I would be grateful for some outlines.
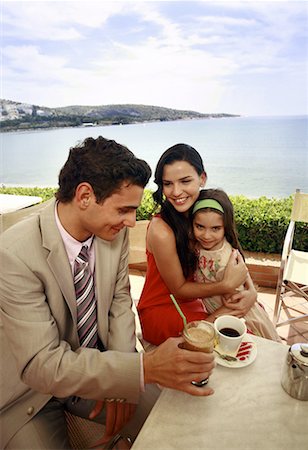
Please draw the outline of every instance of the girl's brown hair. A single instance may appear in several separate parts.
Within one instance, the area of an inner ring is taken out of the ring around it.
[[[204,208],[198,210],[198,212],[204,210],[209,210],[221,215],[223,217],[223,221],[226,239],[231,245],[234,249],[238,249],[244,259],[243,251],[238,239],[238,235],[234,218],[234,211],[232,203],[229,197],[223,190],[219,189],[205,189],[200,191],[200,193],[197,202],[201,200],[208,199],[212,199],[217,201],[222,207],[224,212],[218,210],[213,208]]]

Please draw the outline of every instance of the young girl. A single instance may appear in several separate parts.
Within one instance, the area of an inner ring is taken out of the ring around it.
[[[196,251],[198,258],[198,267],[195,274],[195,280],[198,282],[211,283],[219,281],[223,278],[226,265],[232,252],[232,249],[237,249],[242,255],[242,251],[238,239],[234,220],[232,203],[227,195],[224,191],[217,189],[208,189],[200,191],[199,197],[194,206],[192,213],[193,231],[196,242]],[[256,335],[276,341],[281,342],[275,328],[264,309],[258,302],[254,304],[244,317],[246,321],[247,329]],[[209,314],[213,315],[223,304],[227,305],[233,301],[229,295],[216,295],[203,298],[203,302]],[[244,289],[243,284],[237,288],[237,291]]]

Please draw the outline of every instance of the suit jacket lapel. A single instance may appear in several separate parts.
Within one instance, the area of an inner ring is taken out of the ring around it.
[[[42,241],[43,247],[47,249],[49,252],[47,259],[50,268],[54,275],[66,301],[70,309],[73,319],[77,324],[77,314],[75,292],[71,268],[63,242],[56,224],[54,211],[55,205],[55,201],[53,201],[41,212],[41,225]]]
[[[112,297],[109,292],[110,286],[112,263],[111,258],[112,254],[110,250],[111,243],[96,237],[94,241],[95,249],[95,278],[97,301],[98,332],[101,339],[105,346],[107,341],[108,329],[108,313]]]

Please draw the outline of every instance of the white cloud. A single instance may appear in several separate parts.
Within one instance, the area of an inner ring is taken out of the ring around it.
[[[210,112],[257,112],[263,109],[267,111],[269,102],[273,112],[280,96],[288,89],[293,88],[294,99],[288,98],[289,110],[300,113],[305,110],[304,101],[307,90],[306,83],[302,81],[307,70],[307,64],[304,44],[308,42],[305,26],[307,10],[302,2],[185,2],[190,5],[186,12],[173,2],[143,1],[124,2],[118,1],[80,2],[72,1],[23,2],[5,1],[3,8],[3,93],[6,98],[49,106],[77,104],[136,103],[151,104]],[[261,84],[265,99],[256,98],[254,102],[250,101],[249,94],[254,98],[255,86]],[[294,78],[300,81],[295,86],[291,84]],[[284,82],[275,84],[275,76]]]
[[[50,56],[41,54],[38,48],[32,45],[26,45],[22,46],[8,46],[3,49],[3,55],[9,59],[11,69],[21,70],[24,73],[34,74],[36,71],[37,75],[41,74],[46,75],[47,70],[49,73],[53,69],[62,69],[65,65],[65,59],[60,57],[50,57]]]
[[[62,1],[26,1],[12,2],[6,2],[2,15],[2,23],[5,28],[6,35],[13,36],[27,40],[41,39],[47,41],[59,40],[57,41],[73,40],[82,38],[82,34],[78,29],[80,26],[94,29],[102,26],[109,17],[123,10],[124,6],[122,2],[102,2]]]

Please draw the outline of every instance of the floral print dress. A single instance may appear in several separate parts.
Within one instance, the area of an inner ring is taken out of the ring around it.
[[[217,250],[206,250],[200,247],[196,250],[198,257],[198,267],[195,273],[195,281],[198,282],[208,283],[220,281],[223,279],[225,269],[232,252],[232,247],[228,241],[225,238],[222,247]],[[245,316],[246,325],[248,330],[255,335],[276,341],[281,343],[281,340],[274,326],[262,305],[256,302]],[[215,312],[219,307],[223,305],[223,296],[217,295],[202,299],[208,313],[211,314]],[[244,286],[242,285],[237,288],[237,291],[243,290]]]

